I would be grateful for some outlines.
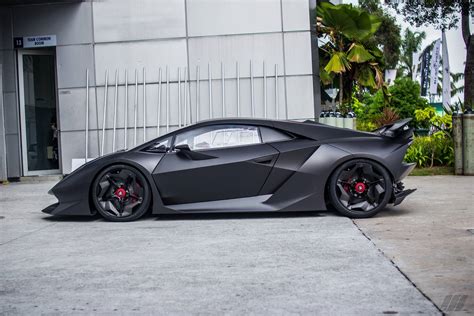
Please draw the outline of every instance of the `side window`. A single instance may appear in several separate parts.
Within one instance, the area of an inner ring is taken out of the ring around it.
[[[171,138],[166,138],[166,139],[158,141],[151,146],[145,149],[149,152],[161,153],[165,153],[170,148]]]
[[[276,142],[281,141],[285,141],[293,139],[293,137],[283,132],[272,128],[266,127],[260,127],[261,136],[264,143]]]
[[[189,146],[191,150],[200,150],[230,147],[241,146],[261,143],[261,139],[259,134],[258,127],[241,125],[218,125],[214,126],[207,126],[183,133],[176,136],[175,146],[185,144]]]

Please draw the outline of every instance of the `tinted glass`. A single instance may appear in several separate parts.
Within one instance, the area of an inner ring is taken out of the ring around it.
[[[272,128],[264,127],[260,127],[261,136],[264,143],[276,142],[281,141],[285,141],[293,139],[293,137],[283,132]]]
[[[176,137],[175,146],[185,144],[189,146],[191,150],[203,150],[210,149],[231,147],[257,144],[261,143],[258,127],[253,126],[235,125],[220,125],[218,126],[209,126],[200,128],[180,134]]]
[[[28,171],[59,169],[58,140],[58,133],[56,113],[56,106],[54,57],[51,55],[23,55],[23,66],[25,114],[26,139],[28,167]]]
[[[157,142],[151,146],[147,148],[146,147],[146,151],[163,153],[167,152],[170,146],[170,138],[168,138]]]

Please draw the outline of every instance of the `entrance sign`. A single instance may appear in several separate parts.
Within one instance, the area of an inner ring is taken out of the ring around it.
[[[45,47],[49,47],[56,46],[57,45],[56,36],[57,35],[42,35],[40,36],[18,37],[14,37],[14,48],[30,48]]]

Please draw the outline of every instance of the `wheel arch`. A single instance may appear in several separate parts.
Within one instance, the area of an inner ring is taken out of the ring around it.
[[[124,159],[119,159],[115,161],[110,161],[100,167],[95,173],[89,185],[88,192],[89,197],[88,202],[91,212],[96,215],[97,211],[95,208],[93,200],[92,201],[93,186],[98,176],[106,169],[112,166],[117,165],[125,165],[133,168],[140,172],[144,177],[150,189],[151,195],[150,204],[145,214],[149,213],[155,204],[156,195],[157,191],[152,178],[150,174],[144,167],[137,163],[133,161]]]
[[[324,197],[326,205],[330,204],[329,203],[329,197],[328,199],[329,190],[329,184],[334,174],[339,167],[348,162],[354,160],[358,160],[362,159],[370,161],[377,163],[383,167],[388,173],[392,182],[394,181],[394,175],[393,173],[381,159],[375,156],[353,155],[351,155],[346,157],[339,161],[338,162],[329,175],[326,180],[324,188]]]

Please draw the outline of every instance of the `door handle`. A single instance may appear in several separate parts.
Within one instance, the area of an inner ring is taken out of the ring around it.
[[[270,156],[266,156],[254,159],[253,162],[260,164],[268,164],[272,163],[276,155],[272,155]]]

